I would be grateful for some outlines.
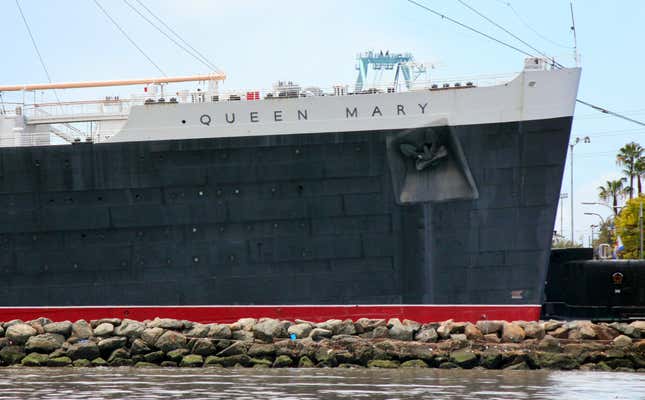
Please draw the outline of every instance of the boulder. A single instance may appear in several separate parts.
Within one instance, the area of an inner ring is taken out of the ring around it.
[[[103,323],[108,323],[114,326],[118,326],[121,324],[122,320],[118,318],[101,318],[103,319],[96,320],[92,320],[90,323],[93,328],[94,328]]]
[[[187,337],[198,338],[203,338],[207,337],[210,331],[211,327],[211,326],[198,323],[195,323],[192,328],[186,330],[184,333]]]
[[[314,362],[307,356],[302,356],[299,360],[298,364],[298,368],[311,368],[315,366]]]
[[[435,329],[431,326],[423,326],[415,335],[415,340],[426,343],[429,342],[436,342],[438,339],[438,335]]]
[[[253,318],[243,318],[230,325],[230,330],[233,331],[239,330],[252,331],[253,326],[258,322],[257,319]]]
[[[357,332],[354,324],[352,320],[350,319],[345,319],[347,320],[343,320],[341,324],[337,326],[336,330],[332,332],[335,334],[333,335],[355,335]]]
[[[463,368],[472,368],[478,364],[478,355],[469,350],[462,349],[460,350],[454,351],[450,353],[450,361],[454,363]]]
[[[21,361],[21,365],[31,367],[38,366],[46,366],[48,359],[49,361],[49,356],[46,354],[44,354],[33,352],[24,357]]]
[[[545,336],[545,332],[544,325],[540,323],[536,322],[530,322],[525,324],[523,328],[525,333],[525,337],[535,339],[541,339]]]
[[[281,355],[277,357],[276,358],[272,366],[274,368],[284,368],[291,367],[293,363],[293,361],[289,356],[285,355]]]
[[[144,358],[145,362],[153,363],[158,364],[164,359],[165,355],[162,351],[155,351],[144,355]]]
[[[3,322],[2,326],[6,331],[10,326],[18,324],[22,324],[25,322],[19,319],[15,319],[7,322]]]
[[[561,326],[553,330],[549,331],[547,331],[552,337],[560,339],[567,339],[569,336],[570,327],[566,325],[561,325]]]
[[[561,352],[562,348],[560,344],[560,341],[549,335],[545,335],[545,337],[539,342],[537,346],[539,350],[549,352]]]
[[[503,327],[504,323],[503,321],[488,320],[481,320],[476,322],[476,326],[484,335],[491,334],[496,334],[501,332]]]
[[[242,354],[246,354],[250,346],[248,342],[237,341],[239,342],[232,343],[231,345],[217,353],[217,356],[221,357],[225,357],[237,355]]]
[[[361,318],[356,321],[356,322],[361,328],[364,332],[366,332],[371,331],[377,327],[382,326],[384,327],[387,326],[387,322],[383,319],[375,319]]]
[[[628,336],[624,335],[620,335],[613,340],[613,345],[620,348],[629,347],[632,343],[632,339]]]
[[[0,337],[3,337],[5,332],[4,327],[3,329],[1,322],[0,325]]]
[[[71,335],[77,338],[82,339],[87,339],[93,335],[93,331],[90,324],[84,320],[78,320],[72,324],[72,328]]]
[[[504,323],[502,330],[502,342],[519,343],[525,339],[525,334],[524,330],[518,325],[514,323]]]
[[[402,363],[400,365],[401,368],[428,368],[428,364],[425,361],[417,359],[412,359],[414,360],[409,360]]]
[[[127,349],[123,348],[115,349],[110,356],[107,361],[108,365],[113,366],[128,366],[133,365],[133,361],[130,359],[131,355]]]
[[[501,366],[502,362],[502,354],[498,350],[494,349],[488,349],[481,354],[481,366],[487,369],[497,369]]]
[[[388,336],[393,339],[405,341],[413,340],[414,336],[415,330],[414,326],[406,325],[402,324],[396,317],[387,322],[389,327],[388,332]]]
[[[220,339],[230,339],[232,336],[232,330],[228,325],[224,324],[212,324],[209,329],[207,336],[211,338]],[[243,331],[250,332],[249,330],[245,329],[237,329]],[[252,330],[252,325],[251,328]]]
[[[18,363],[25,357],[24,347],[16,345],[9,345],[0,349],[0,361],[5,365],[10,365]]]
[[[162,334],[157,340],[154,346],[165,352],[168,352],[177,349],[181,348],[185,348],[187,344],[186,338],[183,334],[173,331],[169,330]]]
[[[149,328],[144,330],[141,334],[141,339],[146,342],[149,346],[154,346],[159,337],[165,332],[165,330],[161,328]]]
[[[45,332],[47,333],[58,334],[63,336],[67,338],[70,336],[72,329],[72,323],[69,321],[63,321],[61,322],[54,322],[47,324],[43,326]]]
[[[255,343],[248,349],[247,354],[251,357],[257,358],[259,357],[272,358],[275,356],[276,348],[274,344]]]
[[[140,338],[136,338],[132,343],[130,347],[130,353],[133,355],[137,355],[146,354],[152,351],[151,347],[142,339]]]
[[[367,367],[370,368],[393,369],[399,368],[400,364],[398,361],[390,360],[383,360],[380,359],[376,360],[372,360],[367,363]]]
[[[550,332],[555,330],[559,328],[564,325],[564,322],[554,320],[544,321],[544,326],[545,332]]]
[[[166,318],[156,318],[147,324],[148,327],[153,328],[158,328],[176,330],[182,330],[185,326],[184,321],[174,319]]]
[[[46,333],[38,335],[29,337],[25,346],[25,351],[30,352],[43,353],[48,354],[61,347],[65,341],[65,338],[59,334]]]
[[[67,348],[66,355],[73,360],[83,359],[92,360],[100,356],[99,346],[95,343],[87,341],[83,341],[71,345]]]
[[[46,365],[49,367],[63,367],[68,366],[72,364],[72,359],[66,356],[60,356],[62,357],[49,358]]]
[[[483,339],[483,335],[481,331],[474,325],[470,323],[467,323],[464,329],[464,333],[467,339],[470,340],[479,340]]]
[[[181,360],[185,355],[189,354],[189,350],[184,348],[179,348],[181,349],[177,349],[167,352],[166,356],[169,360],[177,363],[181,362]]]
[[[274,339],[287,337],[287,327],[284,322],[274,319],[267,319],[260,322],[253,326],[253,336],[257,339],[266,342],[272,342]]]
[[[181,367],[193,367],[191,368],[201,367],[204,363],[203,357],[201,355],[193,354],[189,354],[185,356],[184,356],[181,361],[179,365]]]
[[[441,324],[436,330],[438,335],[443,339],[449,338],[453,327],[454,321],[451,319],[441,323]]]
[[[308,337],[312,330],[312,326],[310,324],[306,323],[301,323],[299,324],[291,325],[288,329],[287,331],[288,335],[295,334],[297,339],[302,339]]]
[[[12,343],[17,344],[22,344],[26,343],[29,338],[37,334],[37,331],[31,325],[23,323],[18,323],[8,327],[6,330],[5,335]]]
[[[115,350],[126,346],[128,340],[126,337],[118,336],[114,336],[116,337],[111,337],[103,339],[98,342],[98,346],[99,350],[103,355],[107,356]]]
[[[74,367],[81,368],[85,368],[95,366],[106,366],[107,364],[103,359],[103,363],[99,365],[95,365],[94,363],[89,360],[85,359],[79,359],[77,360],[73,360],[72,364]]]
[[[216,348],[210,339],[203,338],[199,338],[194,341],[191,351],[191,353],[203,356],[213,355],[216,351]]]
[[[114,332],[114,326],[111,324],[106,322],[98,325],[94,328],[93,332],[95,336],[103,337],[112,335]]]
[[[622,334],[628,336],[632,338],[640,338],[641,334],[641,330],[631,324],[621,323],[616,322],[609,324],[609,327],[615,329]]]
[[[232,331],[231,335],[231,339],[233,340],[240,341],[253,341],[254,337],[254,336],[253,332],[244,330],[238,330],[236,331]]]
[[[596,332],[591,325],[585,325],[579,328],[579,330],[580,338],[584,340],[594,340],[598,337]]]
[[[639,330],[640,330],[641,334],[645,333],[645,320],[638,320],[640,321],[635,321],[629,324],[631,326]]]
[[[570,370],[575,369],[579,367],[579,363],[576,358],[569,354],[561,353],[551,353],[549,352],[545,353],[539,352],[537,353],[533,353],[531,357],[535,364],[541,368],[548,369],[566,370]]]
[[[146,328],[146,326],[144,323],[128,319],[121,320],[121,324],[114,329],[114,334],[120,336],[124,336],[130,338],[139,338],[142,334]]]
[[[315,341],[319,341],[323,339],[332,337],[332,331],[330,330],[325,329],[321,328],[314,328],[310,333],[309,337],[313,340]]]
[[[498,333],[490,333],[492,334],[488,334],[484,335],[483,340],[487,342],[496,343],[500,343],[501,341],[501,340],[497,334]]]

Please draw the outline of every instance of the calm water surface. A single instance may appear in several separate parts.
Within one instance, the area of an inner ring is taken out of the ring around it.
[[[645,373],[626,373],[535,371],[436,370],[301,369],[267,370],[233,369],[187,369],[77,368],[55,369],[3,368],[0,371],[0,399],[169,399],[173,398],[254,399],[278,399],[282,400],[305,399],[443,399],[447,400],[460,399],[573,399],[577,400],[618,399],[645,400]]]

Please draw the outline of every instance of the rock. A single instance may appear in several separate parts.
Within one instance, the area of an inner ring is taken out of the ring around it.
[[[550,332],[555,330],[563,326],[565,324],[564,323],[560,321],[550,320],[545,322],[544,321],[544,326],[545,332]]]
[[[505,370],[529,370],[531,369],[528,364],[524,361],[521,361],[521,362],[513,364],[510,365],[503,368]]]
[[[46,366],[48,359],[49,361],[49,356],[46,354],[37,353],[33,352],[24,357],[21,361],[21,364],[24,366],[34,367],[35,366]]]
[[[144,359],[146,362],[158,364],[164,359],[165,355],[162,351],[155,351],[144,355]]]
[[[203,356],[213,355],[216,351],[216,347],[213,344],[211,340],[204,338],[198,338],[194,343],[192,348],[191,353]]]
[[[274,319],[270,318],[258,323],[253,326],[253,337],[264,342],[268,343],[273,342],[274,339],[287,337],[287,327],[284,322]]]
[[[105,363],[101,365],[94,365],[90,360],[84,359],[79,359],[77,360],[73,360],[72,364],[74,367],[81,368],[85,368],[93,366],[104,366],[108,364],[106,363]]]
[[[389,328],[388,331],[388,336],[393,339],[405,341],[409,341],[413,340],[415,331],[414,326],[408,326],[401,323],[399,319],[393,318],[388,323]]]
[[[450,361],[454,363],[463,368],[471,368],[477,365],[478,361],[478,356],[474,353],[468,350],[462,350],[453,351],[450,355]]]
[[[131,346],[130,349],[130,353],[134,355],[146,354],[152,351],[151,347],[143,340],[140,338],[138,338],[133,341]]]
[[[202,355],[190,354],[183,357],[179,365],[181,367],[202,367],[202,366],[204,362]]]
[[[597,337],[596,331],[589,325],[585,325],[580,328],[579,331],[581,339],[586,340],[595,340]]]
[[[176,362],[170,361],[164,361],[162,362],[161,362],[160,366],[166,368],[171,368],[178,367],[178,365]]]
[[[63,336],[67,338],[70,336],[72,329],[72,323],[69,321],[64,321],[60,322],[55,322],[44,325],[43,328],[46,333],[58,334]]]
[[[620,348],[625,347],[629,347],[632,343],[632,339],[629,337],[625,335],[620,335],[613,340],[613,345]]]
[[[310,324],[304,323],[300,323],[302,324],[298,324],[292,325],[288,328],[287,333],[290,337],[291,334],[295,334],[297,339],[302,339],[308,337],[312,330],[312,326]]]
[[[476,326],[484,335],[501,333],[504,323],[503,321],[487,320],[481,320],[476,322]]]
[[[441,325],[436,329],[437,333],[441,338],[445,339],[449,337],[453,327],[453,319],[442,322]]]
[[[488,349],[481,354],[481,366],[487,369],[497,369],[501,366],[502,362],[502,356],[498,350],[492,349]]]
[[[387,338],[389,334],[389,330],[387,327],[383,326],[379,326],[375,328],[374,328],[371,333],[371,338]]]
[[[463,345],[468,344],[468,340],[465,334],[452,334],[450,335],[450,339],[455,345],[459,345],[459,346]]]
[[[99,325],[104,323],[108,323],[114,326],[118,326],[121,324],[122,320],[118,318],[101,318],[103,319],[95,320],[91,321],[90,325],[94,328],[95,328]]]
[[[488,334],[484,335],[484,338],[483,338],[486,342],[499,343],[501,342],[501,340],[497,334],[498,333],[490,333],[492,334]]]
[[[258,322],[257,319],[253,318],[244,318],[240,319],[236,322],[230,325],[230,330],[233,331],[239,330],[252,331],[253,326]]]
[[[599,323],[601,324],[596,324],[592,325],[592,329],[596,332],[597,340],[604,340],[611,341],[621,333],[604,323]]]
[[[82,339],[86,339],[92,336],[93,332],[91,326],[87,321],[83,320],[78,320],[72,324],[71,335],[77,338]]]
[[[72,345],[67,349],[66,354],[69,357],[73,360],[84,359],[92,360],[100,356],[99,348],[96,343],[91,342],[88,341],[76,343]]]
[[[149,328],[158,328],[176,330],[182,330],[185,326],[183,321],[174,319],[164,318],[156,318],[147,324]]]
[[[130,338],[138,338],[142,335],[146,328],[145,324],[140,322],[128,319],[121,320],[121,324],[114,329],[114,334],[118,336],[124,336]]]
[[[309,336],[312,340],[317,341],[321,340],[325,338],[330,338],[332,335],[332,331],[330,330],[325,329],[321,328],[315,328],[310,332],[310,336]]]
[[[162,334],[157,340],[154,346],[165,352],[168,352],[177,349],[181,348],[185,348],[187,344],[185,336],[183,334],[173,331],[169,330]]]
[[[232,337],[232,333],[231,329],[228,325],[222,324],[212,324],[210,328],[207,336],[211,338],[222,339],[229,339]],[[249,332],[249,330],[245,329],[238,329],[245,331]],[[252,325],[251,328],[252,330]]]
[[[641,336],[644,332],[645,334],[645,320],[638,320],[640,321],[635,321],[629,324],[634,328],[637,329],[641,332]]]
[[[157,364],[143,361],[138,361],[134,366],[134,368],[155,368],[159,366]]]
[[[155,346],[155,344],[158,339],[165,331],[164,329],[160,328],[149,328],[144,330],[141,334],[141,339],[145,342],[150,346]]]
[[[2,324],[0,323],[0,337],[3,337],[5,332],[3,327],[1,326]]]
[[[36,334],[41,334],[45,333],[44,329],[41,323],[37,320],[33,320],[26,323],[36,330]]]
[[[316,324],[316,328],[319,328],[331,331],[333,335],[338,334],[339,329],[340,327],[343,323],[343,321],[338,319],[332,319]]]
[[[189,354],[189,353],[188,349],[182,348],[178,349],[177,349],[169,351],[166,355],[166,356],[169,360],[179,364],[185,355]]]
[[[197,323],[195,323],[192,328],[188,329],[183,333],[188,337],[200,338],[204,338],[208,336],[209,332],[210,332],[211,326]]]
[[[25,322],[19,319],[15,319],[10,321],[9,321],[2,324],[2,327],[6,330],[11,326],[18,324],[22,324]]]
[[[103,339],[98,342],[98,346],[100,353],[106,356],[112,353],[116,349],[125,347],[127,343],[128,339],[125,337],[117,336],[115,337],[111,337]],[[84,358],[93,359],[90,357],[82,357]]]
[[[549,335],[545,335],[545,336],[538,344],[538,349],[542,351],[553,352],[558,352],[562,351],[562,349],[558,340],[553,337]]]
[[[254,337],[253,332],[244,330],[238,330],[236,331],[232,331],[231,338],[232,339],[238,341],[253,341]]]
[[[563,325],[551,331],[548,331],[552,337],[562,339],[567,339],[569,336],[569,332],[570,328],[566,325]]]
[[[298,363],[298,368],[311,368],[315,366],[315,365],[311,359],[307,356],[301,356]]]
[[[25,356],[24,349],[22,346],[14,345],[9,345],[0,349],[0,359],[4,365],[12,365],[20,362]]]
[[[437,341],[439,336],[434,328],[430,326],[423,326],[415,335],[415,340],[426,343],[431,342],[435,342]]]
[[[246,366],[251,366],[250,357],[244,354],[237,355],[225,357],[211,356],[207,357],[204,363],[204,366],[213,365],[220,365],[224,367],[232,367],[237,365]]]
[[[371,331],[377,327],[385,327],[387,326],[387,322],[383,319],[375,319],[361,318],[355,322],[362,328],[362,330],[365,332]]]
[[[114,332],[114,327],[112,324],[108,323],[101,323],[95,328],[94,328],[93,332],[95,336],[103,337],[112,335]]]
[[[293,363],[293,361],[289,356],[285,355],[281,355],[277,357],[276,358],[272,366],[274,368],[284,368],[291,367]]]
[[[504,323],[502,330],[502,342],[518,343],[525,339],[525,333],[523,329],[519,325],[512,323]]]
[[[459,367],[458,365],[452,362],[441,362],[438,367],[441,369],[458,369]]]
[[[18,323],[8,327],[6,330],[5,335],[12,343],[17,344],[22,344],[26,343],[29,338],[37,334],[37,331],[30,325],[23,323]]]
[[[523,327],[525,334],[525,338],[541,339],[545,336],[545,332],[544,325],[536,322],[529,322]]]
[[[575,369],[579,367],[579,363],[576,358],[568,354],[558,353],[536,353],[532,357],[540,368],[550,369],[567,370]]]
[[[474,325],[470,323],[466,324],[466,325],[464,329],[464,333],[467,339],[470,340],[479,340],[483,339],[483,335],[481,331]]]
[[[409,360],[402,363],[400,365],[401,368],[428,368],[428,364],[425,361],[417,359],[412,359],[414,360]]]
[[[351,319],[347,319],[342,321],[342,322],[333,333],[335,335],[353,335],[357,334],[355,326],[352,320]]]
[[[623,334],[632,338],[640,338],[641,336],[641,330],[630,324],[622,323],[615,323],[617,322],[609,324],[610,325],[608,326],[612,328]]]
[[[369,368],[373,368],[394,369],[399,368],[400,364],[398,361],[390,360],[372,360],[367,363],[367,367]]]
[[[60,356],[62,357],[49,358],[46,365],[49,367],[63,367],[68,366],[72,364],[72,359],[66,356]]]
[[[61,347],[65,341],[65,338],[59,334],[47,333],[29,337],[25,346],[25,350],[29,352],[33,352],[42,353],[48,354]]]
[[[134,364],[130,358],[131,354],[127,349],[123,348],[118,348],[112,352],[110,356],[107,361],[110,366],[125,366]]]
[[[246,354],[250,346],[248,342],[237,341],[233,343],[229,346],[218,353],[217,352],[217,356],[221,357],[225,357],[237,355],[242,354]]]

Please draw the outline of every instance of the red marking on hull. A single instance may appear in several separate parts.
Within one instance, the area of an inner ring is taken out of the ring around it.
[[[277,305],[273,306],[113,306],[63,307],[0,307],[0,321],[8,321],[13,319],[30,320],[40,317],[45,317],[54,321],[111,318],[127,318],[140,321],[157,317],[179,319],[203,323],[217,322],[226,323],[234,322],[241,318],[258,318],[265,317],[289,320],[301,319],[317,322],[333,319],[349,319],[356,320],[363,317],[370,318],[393,318],[408,319],[424,323],[442,321],[449,319],[473,322],[484,319],[514,321],[519,320],[530,321],[539,320],[541,306],[537,305],[382,305],[332,305],[328,306],[318,305]]]

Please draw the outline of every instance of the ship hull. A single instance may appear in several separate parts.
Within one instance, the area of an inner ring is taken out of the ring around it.
[[[407,159],[397,160],[395,139],[423,133],[426,128],[152,141],[0,149],[0,320],[43,316],[58,320],[117,316],[141,319],[164,316],[202,321],[229,321],[245,316],[319,320],[328,318],[397,317],[421,320],[538,319],[552,234],[572,118],[561,118],[445,127],[451,141],[449,157],[456,161],[459,186],[446,175],[431,171],[425,187],[409,189]]]

